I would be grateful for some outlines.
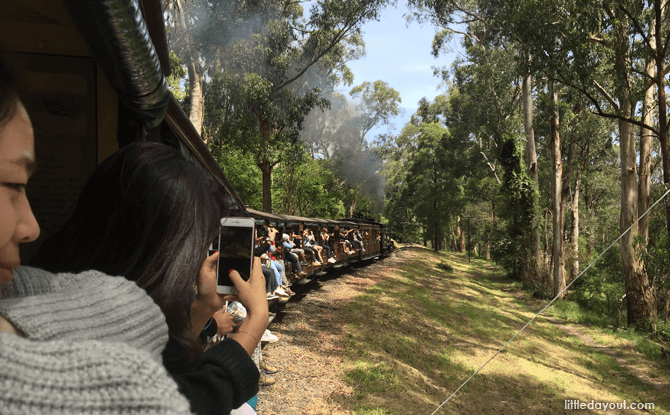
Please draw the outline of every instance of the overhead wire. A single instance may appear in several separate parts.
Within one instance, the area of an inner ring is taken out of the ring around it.
[[[643,218],[651,210],[670,193],[670,188],[651,206],[627,229],[623,232],[595,259],[572,281],[562,290],[541,310],[531,319],[515,334],[492,356],[467,379],[443,402],[430,415],[434,415],[464,386],[501,352],[525,329],[539,316],[547,309],[571,286],[607,252],[611,248]]]

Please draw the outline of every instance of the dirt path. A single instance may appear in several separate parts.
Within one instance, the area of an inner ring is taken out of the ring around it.
[[[339,370],[343,357],[344,326],[348,310],[348,303],[355,296],[361,293],[361,289],[385,278],[388,273],[401,264],[412,259],[416,254],[410,251],[398,251],[391,257],[360,268],[352,268],[324,279],[315,280],[303,287],[294,287],[297,295],[278,311],[276,320],[269,329],[280,337],[280,341],[264,347],[263,354],[268,362],[280,370],[273,376],[276,380],[275,385],[261,388],[257,410],[259,414],[268,415],[309,414],[350,414],[335,403],[333,397],[349,397],[353,392],[342,380],[343,376]]]

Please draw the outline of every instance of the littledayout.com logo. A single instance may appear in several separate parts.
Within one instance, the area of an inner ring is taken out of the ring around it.
[[[584,409],[603,411],[618,409],[620,410],[631,409],[631,410],[636,409],[651,410],[655,409],[655,403],[645,403],[633,402],[629,403],[625,400],[622,402],[601,402],[593,400],[585,402],[578,400],[564,400],[564,409],[569,410],[586,410]]]

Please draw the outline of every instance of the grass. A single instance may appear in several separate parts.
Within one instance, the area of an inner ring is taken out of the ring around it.
[[[355,414],[430,414],[528,321],[542,305],[521,290],[518,284],[504,277],[504,272],[488,262],[453,253],[439,254],[422,250],[412,251],[413,259],[395,270],[389,277],[369,287],[351,303],[345,330],[345,351],[343,365],[346,381],[354,390],[354,399],[339,403]],[[458,392],[438,413],[443,414],[471,413],[476,414],[503,413],[538,414],[571,413],[564,409],[564,400],[573,399],[615,402],[624,401],[655,402],[657,414],[670,414],[670,396],[640,381],[620,360],[586,345],[577,337],[568,335],[560,326],[540,318],[520,335],[483,370]],[[623,358],[647,369],[646,373],[661,378],[666,385],[670,383],[670,374],[653,360],[654,346],[626,332],[616,336],[598,328],[582,328],[597,343],[622,353]],[[588,323],[587,316],[563,302],[552,312],[558,317]],[[448,271],[441,266],[446,263],[453,269]]]

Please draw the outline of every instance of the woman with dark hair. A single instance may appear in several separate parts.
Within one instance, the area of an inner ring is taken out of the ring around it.
[[[78,272],[92,269],[111,275],[121,275],[143,288],[162,310],[167,320],[170,339],[163,354],[164,364],[190,402],[192,410],[198,414],[225,413],[241,405],[257,393],[259,373],[250,357],[267,326],[268,312],[260,263],[257,258],[250,281],[238,288],[240,299],[247,308],[249,315],[234,338],[223,341],[203,352],[197,337],[209,318],[233,297],[216,294],[216,261],[218,253],[205,258],[210,243],[218,235],[221,212],[217,203],[217,190],[213,179],[187,160],[179,151],[159,143],[133,143],[123,148],[100,164],[84,187],[72,217],[58,233],[46,240],[37,253],[34,265],[52,272]]]
[[[189,414],[189,402],[178,393],[177,386],[160,363],[162,349],[167,338],[167,328],[161,311],[146,293],[130,281],[89,271],[78,274],[52,274],[35,268],[20,266],[19,244],[34,241],[40,233],[25,192],[35,162],[33,130],[29,117],[20,100],[15,81],[0,56],[0,368],[0,411],[5,414],[45,413],[58,414]]]

